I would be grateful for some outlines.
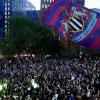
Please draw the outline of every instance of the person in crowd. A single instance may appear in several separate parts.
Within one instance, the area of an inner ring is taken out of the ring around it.
[[[3,90],[0,90],[0,97],[4,98],[1,100],[5,100],[4,97],[5,95],[7,99],[9,97],[11,98],[8,100],[100,100],[100,57],[93,58],[89,57],[84,57],[84,60],[83,58],[81,62],[79,58],[73,58],[67,59],[69,58],[63,59],[51,58],[42,59],[38,61],[39,60],[34,60],[34,58],[30,56],[28,57],[23,57],[10,59],[1,59],[0,62],[0,86],[2,83],[3,87]],[[34,83],[32,83],[32,80],[34,80]],[[3,85],[6,83],[7,83],[7,85]]]

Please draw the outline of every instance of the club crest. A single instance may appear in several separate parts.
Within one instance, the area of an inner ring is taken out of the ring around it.
[[[78,16],[74,14],[73,16],[69,18],[69,23],[68,24],[70,33],[71,32],[78,32],[83,31],[84,27],[84,22],[83,18]]]

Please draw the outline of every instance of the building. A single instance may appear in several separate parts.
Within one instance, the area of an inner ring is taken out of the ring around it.
[[[40,9],[43,10],[48,8],[48,7],[51,3],[52,2],[55,0],[41,0],[41,5]]]
[[[5,33],[9,32],[8,31],[8,27],[7,29],[8,25],[7,19],[10,17],[11,13],[11,2],[13,1],[7,0],[0,0],[0,38],[4,37]]]
[[[13,15],[20,14],[24,14],[25,16],[27,9],[27,2],[29,1],[25,0],[12,0],[11,5],[12,16]]]
[[[30,9],[31,11],[36,9],[36,8],[31,2],[27,1],[27,8],[28,12]]]
[[[85,0],[74,0],[79,4],[84,5],[85,4]]]
[[[16,13],[25,13],[27,2],[27,0],[0,0],[0,38],[4,37],[5,34],[9,31],[8,27],[8,23],[9,24],[7,20],[8,18]]]
[[[4,16],[5,16],[4,20],[5,24],[4,27],[4,31],[6,34],[9,30],[8,29],[8,23],[7,19],[11,16],[12,12],[12,0],[4,0]]]
[[[56,0],[41,0],[41,5],[40,9],[41,7],[41,11],[42,13],[45,9],[49,8],[48,7],[51,3],[52,2]],[[84,5],[85,1],[86,0],[73,0],[80,4]]]
[[[30,2],[28,0],[27,5],[27,11],[26,15],[31,18],[35,20],[38,20],[40,17],[40,10],[36,10],[35,6]]]
[[[3,0],[4,2],[4,32],[5,34],[9,32],[8,25],[9,24],[7,20],[10,16],[12,16],[16,14],[26,14],[26,9],[27,11],[26,7],[27,9],[27,0]]]
[[[35,20],[39,20],[40,18],[40,10],[27,10],[27,16]]]
[[[4,36],[4,13],[5,15],[4,10],[4,1],[0,0],[0,38]]]
[[[7,32],[8,34],[9,29],[8,28],[8,24],[9,24],[7,20],[10,16],[19,15],[19,14],[23,15],[27,15],[27,10],[28,12],[29,17],[33,17],[33,14],[36,18],[36,14],[31,12],[35,10],[35,6],[31,4],[28,0],[0,0],[0,38],[4,37]]]
[[[42,15],[46,8],[47,10],[48,6],[50,6],[51,2],[56,1],[54,0],[41,0],[40,11],[41,9],[41,17]]]
[[[40,15],[40,11],[38,10],[37,12],[36,8],[30,1],[26,0],[12,0],[12,9],[11,7],[12,11],[12,15],[19,15],[19,14],[27,16],[33,19],[38,19]]]

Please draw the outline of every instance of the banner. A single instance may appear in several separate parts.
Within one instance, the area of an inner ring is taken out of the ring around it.
[[[71,39],[73,43],[84,46],[84,47],[94,49],[100,51],[100,13],[98,13],[95,11],[87,8],[82,5],[81,5],[77,3],[73,0],[55,0],[50,6],[46,12],[45,13],[43,19],[44,23],[50,26],[51,27],[56,28],[56,29],[58,32],[60,36],[61,37],[67,39]]]

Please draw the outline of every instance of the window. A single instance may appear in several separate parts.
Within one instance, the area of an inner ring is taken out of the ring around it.
[[[8,3],[8,6],[10,6],[10,3]]]
[[[7,15],[6,14],[5,19],[7,19]]]
[[[44,8],[44,4],[42,4],[42,8]]]
[[[10,7],[8,7],[8,11],[10,11]]]
[[[7,7],[5,7],[5,11],[7,11]]]
[[[7,12],[5,12],[5,15],[7,15]]]
[[[5,34],[7,31],[7,29],[5,29]]]
[[[45,8],[49,7],[47,6],[49,5],[45,4]]]
[[[7,1],[5,4],[5,7],[7,7]]]
[[[8,12],[8,15],[10,15],[10,12]]]
[[[7,20],[5,20],[5,24],[7,24]]]
[[[7,28],[7,24],[5,24],[5,28]]]

